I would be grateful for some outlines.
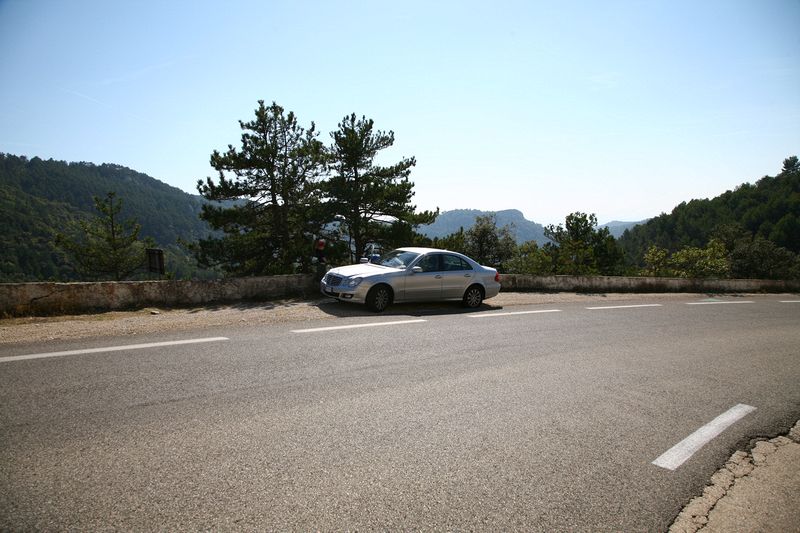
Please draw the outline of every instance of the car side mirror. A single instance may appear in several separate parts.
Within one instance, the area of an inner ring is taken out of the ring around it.
[[[362,264],[369,263],[369,258],[365,257],[361,257],[359,262]]]
[[[423,271],[422,267],[418,266],[414,266],[412,269],[412,273],[419,273],[423,272]]]

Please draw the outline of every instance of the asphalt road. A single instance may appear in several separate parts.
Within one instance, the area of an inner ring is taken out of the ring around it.
[[[734,450],[747,447],[751,439],[784,433],[800,416],[800,303],[783,303],[775,296],[717,299],[730,303],[703,305],[704,296],[682,302],[653,296],[648,306],[590,310],[586,304],[523,306],[458,313],[452,306],[405,306],[391,314],[357,316],[263,327],[247,326],[137,338],[137,344],[224,336],[228,340],[18,360],[3,357],[133,344],[129,338],[0,347],[0,530],[102,529],[337,530],[384,529],[662,531]],[[708,422],[739,403],[757,408],[720,433],[673,471],[654,465],[652,461]],[[322,328],[387,322],[396,324],[333,330]]]

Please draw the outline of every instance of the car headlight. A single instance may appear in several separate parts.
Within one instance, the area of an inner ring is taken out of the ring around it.
[[[346,287],[352,288],[356,287],[362,282],[362,278],[358,277],[353,277],[355,278],[349,278],[346,283]]]

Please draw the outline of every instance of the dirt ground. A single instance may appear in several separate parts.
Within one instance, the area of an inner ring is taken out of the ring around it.
[[[158,332],[198,330],[210,327],[240,324],[270,324],[324,320],[347,316],[376,316],[361,306],[322,298],[310,300],[288,300],[255,303],[251,302],[194,308],[166,309],[149,308],[133,311],[50,317],[35,317],[0,319],[0,345],[105,336],[133,336]],[[696,300],[707,296],[698,294],[627,294],[521,293],[502,293],[496,297],[486,301],[483,308],[487,310],[534,304],[555,304],[567,302],[618,302],[651,300]],[[461,310],[456,302],[428,304],[399,304],[393,306],[379,316],[427,314],[457,312]]]

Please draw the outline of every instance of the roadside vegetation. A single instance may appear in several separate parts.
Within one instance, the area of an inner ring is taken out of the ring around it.
[[[6,254],[0,259],[0,282],[87,279],[142,279],[143,248],[157,246],[166,249],[168,277],[176,279],[283,274],[314,271],[314,247],[322,238],[327,264],[346,264],[374,251],[403,246],[432,246],[461,252],[502,272],[537,275],[633,275],[706,278],[800,279],[800,165],[796,156],[787,158],[779,175],[744,184],[713,199],[690,201],[629,230],[616,240],[606,228],[599,228],[595,214],[576,212],[567,215],[564,223],[544,227],[545,243],[515,241],[513,226],[498,227],[495,215],[477,216],[473,224],[443,237],[428,238],[416,230],[435,221],[439,211],[418,211],[412,201],[414,193],[410,174],[417,161],[411,156],[386,165],[381,152],[394,145],[394,132],[377,130],[372,119],[346,114],[324,144],[313,123],[303,126],[293,112],[259,101],[252,120],[239,122],[242,132],[239,146],[211,152],[210,162],[217,175],[197,181],[198,196],[190,195],[121,166],[47,161],[0,154],[0,221],[6,230],[0,238]]]
[[[123,219],[120,215],[122,208],[122,200],[116,198],[115,193],[109,192],[105,198],[94,197],[94,202],[98,215],[88,220],[80,219],[69,223],[66,233],[56,233],[55,244],[65,252],[66,259],[79,275],[86,279],[110,279],[117,281],[128,279],[142,269],[146,261],[146,249],[154,247],[154,242],[152,238],[139,239],[141,225],[130,219]]]
[[[413,228],[434,221],[437,212],[417,212],[412,202],[414,184],[409,179],[411,169],[416,163],[413,157],[385,166],[374,163],[378,154],[394,144],[394,133],[376,130],[372,120],[352,114],[343,118],[336,131],[330,133],[331,143],[327,147],[319,140],[313,121],[307,129],[301,126],[296,116],[275,103],[269,106],[260,101],[253,121],[239,123],[243,131],[240,148],[229,147],[224,154],[214,150],[210,160],[218,176],[198,182],[198,191],[206,200],[236,202],[226,205],[204,204],[200,217],[224,235],[201,240],[192,248],[201,266],[220,268],[230,275],[267,275],[310,270],[313,243],[325,238],[328,256],[334,261],[351,262],[362,256],[369,245],[387,248],[414,241],[418,237]]]

